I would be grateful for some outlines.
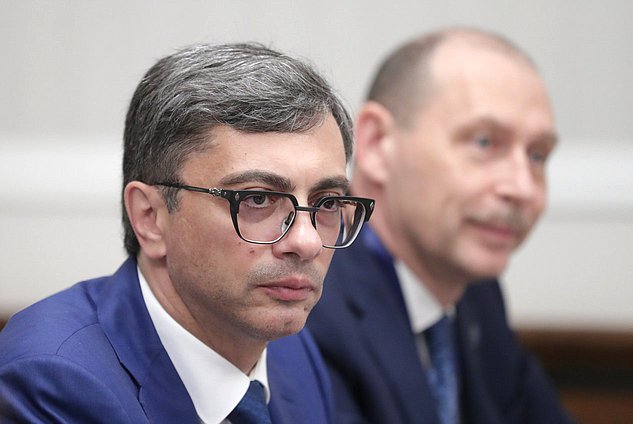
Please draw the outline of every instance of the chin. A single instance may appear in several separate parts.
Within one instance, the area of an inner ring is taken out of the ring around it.
[[[281,328],[269,329],[265,336],[265,339],[270,342],[278,339],[296,334],[300,332],[304,328],[305,324],[297,326],[285,326]]]
[[[472,268],[473,274],[474,279],[483,279],[496,278],[503,273],[506,268],[507,261],[493,261],[491,262],[481,263],[476,266]]]
[[[268,340],[273,340],[295,334],[302,330],[304,328],[307,318],[307,312],[303,311],[286,311],[281,312],[277,311],[270,311],[274,313],[269,318],[262,331]]]
[[[479,254],[471,254],[468,259],[462,263],[463,269],[468,276],[469,281],[496,278],[503,273],[507,266],[508,262],[508,255],[490,254]]]
[[[463,249],[458,257],[462,260],[461,262],[465,269],[471,274],[471,278],[478,279],[494,278],[503,273],[507,266],[514,248],[509,246],[502,248],[495,248],[488,246],[478,244],[472,245],[467,249]]]

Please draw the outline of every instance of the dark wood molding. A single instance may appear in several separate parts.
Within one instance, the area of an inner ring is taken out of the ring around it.
[[[585,365],[589,363],[601,366],[633,366],[633,331],[597,330],[578,330],[532,329],[518,329],[517,333],[522,344],[537,354],[543,361],[554,366]]]
[[[609,330],[570,330],[529,328],[516,331],[521,343],[537,357],[559,391],[563,403],[570,412],[580,423],[591,424],[629,424],[633,415],[633,331]]]

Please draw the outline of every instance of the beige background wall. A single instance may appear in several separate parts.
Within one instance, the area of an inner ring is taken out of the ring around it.
[[[552,93],[562,143],[550,164],[551,206],[539,227],[515,258],[504,278],[512,318],[517,325],[633,328],[633,48],[632,1],[469,1],[289,1],[211,0],[189,1],[66,1],[0,0],[0,217],[0,315],[11,312],[78,280],[113,272],[123,258],[118,213],[120,142],[126,107],[136,83],[155,59],[182,45],[197,42],[256,41],[311,59],[337,86],[352,110],[357,108],[378,60],[398,43],[421,32],[445,25],[466,24],[495,30],[513,39],[534,56]]]

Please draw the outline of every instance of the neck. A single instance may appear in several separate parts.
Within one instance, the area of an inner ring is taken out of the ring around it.
[[[455,305],[461,298],[469,281],[468,277],[440,257],[436,257],[409,242],[408,237],[397,234],[385,224],[379,213],[378,217],[372,216],[372,227],[388,250],[392,255],[400,260],[409,268],[436,299],[443,308]]]

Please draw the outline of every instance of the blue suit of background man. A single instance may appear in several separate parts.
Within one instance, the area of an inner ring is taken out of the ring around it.
[[[383,247],[375,248],[375,236],[370,237],[370,229],[364,229],[354,245],[335,254],[324,284],[324,294],[308,319],[308,326],[320,348],[331,373],[337,422],[341,424],[360,423],[391,424],[439,424],[435,405],[420,358],[392,261]],[[495,280],[469,286],[456,308],[460,370],[462,424],[540,424],[572,422],[560,406],[556,395],[538,364],[520,347],[506,320],[504,305],[499,285]]]

